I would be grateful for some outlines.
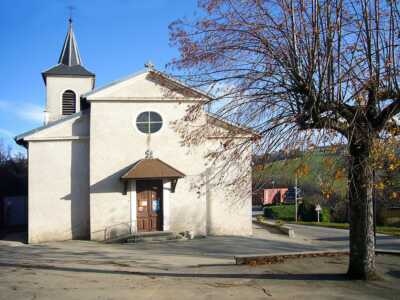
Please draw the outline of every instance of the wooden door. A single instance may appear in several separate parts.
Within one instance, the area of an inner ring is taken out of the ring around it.
[[[137,200],[137,232],[159,231],[163,231],[163,216],[162,193],[162,180],[139,180],[136,182]]]

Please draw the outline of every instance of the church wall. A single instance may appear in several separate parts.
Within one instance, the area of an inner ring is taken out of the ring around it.
[[[31,141],[28,148],[29,162],[28,219],[28,243],[35,243],[49,241],[89,238],[89,170],[88,166],[89,156],[89,143],[87,138],[80,140],[46,141]]]
[[[62,94],[67,90],[71,90],[75,92],[76,96],[76,112],[80,112],[80,96],[92,90],[93,82],[94,79],[91,77],[74,77],[52,76],[47,76],[46,83],[46,111],[50,122],[57,120],[62,116]]]
[[[187,103],[152,101],[92,101],[91,106],[90,177],[91,239],[102,240],[128,232],[131,226],[131,193],[123,194],[123,184],[119,181],[120,176],[126,172],[129,166],[138,160],[144,158],[148,146],[153,152],[153,157],[158,158],[185,174],[185,178],[179,179],[174,193],[169,193],[168,198],[169,204],[168,229],[175,232],[190,231],[197,235],[218,234],[246,235],[251,234],[251,198],[249,194],[243,195],[239,193],[233,188],[233,194],[228,192],[224,186],[199,185],[206,179],[208,166],[204,156],[211,144],[221,144],[216,140],[211,140],[207,143],[195,147],[182,145],[182,139],[170,123],[181,118],[186,114]],[[163,119],[163,126],[160,131],[149,136],[138,131],[135,124],[136,116],[143,111],[155,111],[160,113]],[[247,172],[250,167],[250,159],[245,162],[244,168]],[[245,184],[247,190],[251,190],[250,181]],[[243,185],[235,187],[243,190]]]
[[[211,235],[252,235],[252,201],[251,194],[252,190],[251,175],[251,147],[247,147],[237,161],[233,160],[229,160],[228,165],[226,160],[217,160],[210,168],[207,184],[207,233]],[[216,145],[217,140],[209,140],[209,149],[213,149]],[[229,226],[226,225],[229,221]]]
[[[200,177],[205,169],[202,153],[203,149],[189,149],[181,145],[181,140],[170,123],[183,115],[187,106],[184,104],[165,102],[92,102],[91,111],[91,143],[90,147],[91,167],[90,171],[91,201],[91,225],[92,239],[99,239],[110,238],[109,234],[119,234],[124,230],[129,230],[130,214],[130,194],[123,195],[123,184],[118,180],[131,164],[145,157],[145,152],[148,147],[153,151],[153,156],[160,159],[186,174],[185,178],[178,180],[175,193],[169,193],[170,213],[170,230],[175,231],[192,230],[205,235],[205,195],[198,194],[194,185],[200,181]],[[163,126],[159,132],[150,135],[150,138],[136,129],[135,121],[138,114],[144,111],[156,111],[160,113],[163,119]]]
[[[63,137],[79,136],[84,137],[89,137],[90,133],[89,131],[90,127],[90,111],[86,111],[79,114],[73,116],[69,116],[67,120],[65,119],[53,126],[49,126],[43,130],[32,134],[27,137],[26,140],[38,140],[51,139]]]

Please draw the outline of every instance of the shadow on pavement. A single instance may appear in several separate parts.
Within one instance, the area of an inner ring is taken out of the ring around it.
[[[4,231],[0,236],[1,236],[0,240],[14,242],[20,242],[26,244],[27,242],[27,232],[25,231]]]
[[[317,238],[314,240],[323,241],[348,241],[349,239],[349,237],[347,236],[337,236],[335,237],[327,237]],[[394,241],[399,240],[396,237],[388,236],[377,236],[377,241],[392,240]]]
[[[331,242],[336,241],[347,241],[350,239],[347,236],[343,237],[330,237],[318,238],[314,240],[321,241],[333,241]]]
[[[400,271],[392,270],[390,272],[389,270],[386,274],[391,276],[395,278],[400,278]]]
[[[318,274],[271,274],[267,273],[261,274],[225,273],[220,274],[206,273],[184,273],[150,272],[124,271],[118,270],[107,270],[88,268],[62,267],[56,266],[35,265],[27,264],[5,263],[0,263],[0,266],[5,267],[14,267],[54,271],[60,271],[84,273],[108,274],[113,275],[131,275],[153,277],[191,278],[209,278],[254,279],[290,280],[296,281],[300,280],[331,281],[344,281],[348,280],[345,274],[326,274],[322,273]]]

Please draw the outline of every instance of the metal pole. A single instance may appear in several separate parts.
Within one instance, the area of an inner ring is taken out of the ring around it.
[[[297,197],[298,199],[297,190],[297,173],[295,176],[295,222],[299,221],[298,220],[298,210]]]

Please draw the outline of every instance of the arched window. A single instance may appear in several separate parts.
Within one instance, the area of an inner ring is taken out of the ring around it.
[[[70,115],[75,113],[76,111],[76,97],[75,93],[71,90],[68,90],[64,92],[62,96],[62,115]]]

